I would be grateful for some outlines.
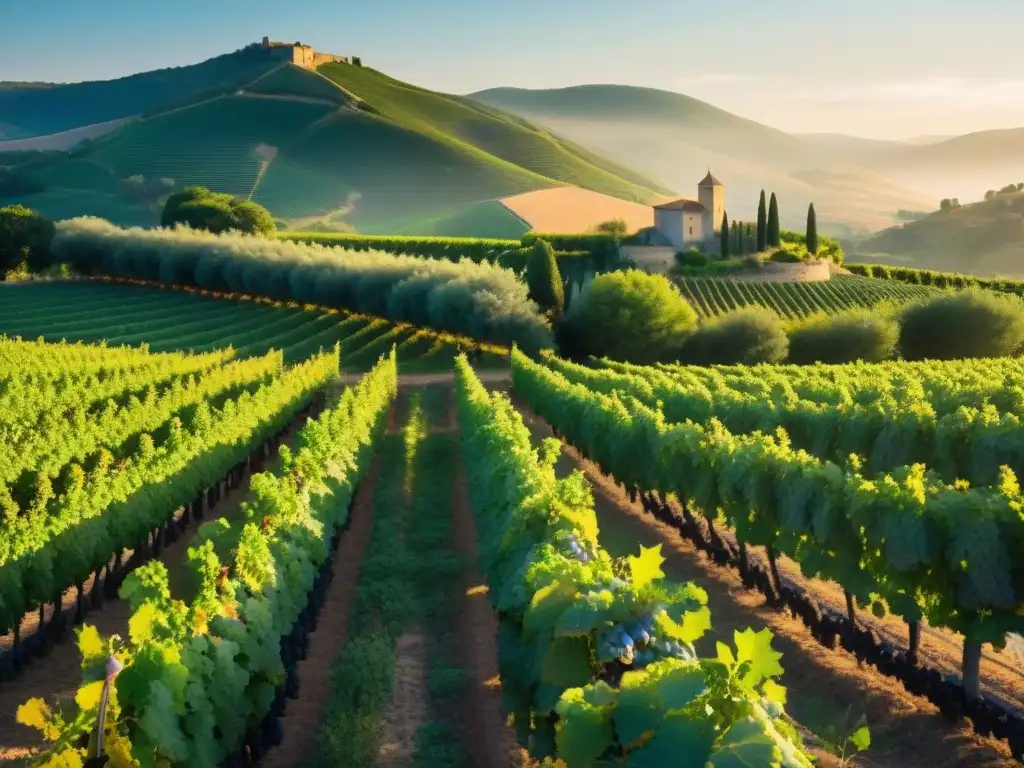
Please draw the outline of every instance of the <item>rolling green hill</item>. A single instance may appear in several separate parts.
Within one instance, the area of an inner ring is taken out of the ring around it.
[[[0,82],[0,140],[10,140],[56,133],[92,124],[158,111],[192,94],[214,90],[224,92],[252,80],[276,65],[257,47],[250,46],[233,53],[222,55],[194,65],[156,70],[113,80],[63,84],[37,83],[21,85]]]
[[[915,221],[887,229],[852,244],[851,260],[893,264],[943,271],[952,271],[984,276],[1024,277],[1024,193],[999,194],[994,198],[945,211],[938,211]]]
[[[915,209],[930,202],[930,198],[893,182],[882,169],[865,167],[845,143],[806,140],[731,113],[685,95],[656,89],[614,85],[588,85],[546,90],[498,88],[471,94],[470,98],[523,116],[654,177],[685,195],[694,196],[696,184],[710,167],[725,186],[729,218],[754,219],[760,188],[777,192],[784,226],[802,228],[808,203],[814,201],[820,227],[830,232],[879,229],[892,224],[892,215],[899,209]]]
[[[521,234],[523,223],[498,210],[497,199],[539,189],[575,185],[629,201],[651,202],[671,192],[641,175],[499,109],[405,84],[374,70],[348,64],[329,64],[313,72],[288,64],[247,68],[237,65],[220,85],[163,93],[161,107],[69,151],[16,156],[19,171],[45,188],[21,198],[0,195],[0,205],[19,201],[54,218],[96,214],[122,225],[156,224],[162,199],[173,190],[194,184],[251,199],[267,207],[278,220],[301,230],[323,222],[361,232],[467,236]],[[118,82],[132,111],[145,111],[145,106],[123,81],[105,84],[109,92]],[[62,87],[36,90],[58,100],[60,93],[77,94]],[[249,65],[254,55],[245,51],[227,59]],[[209,74],[200,86],[218,79]],[[5,164],[0,144],[0,167]]]

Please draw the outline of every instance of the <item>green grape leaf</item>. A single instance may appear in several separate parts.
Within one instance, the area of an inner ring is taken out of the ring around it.
[[[618,704],[613,714],[617,736],[621,744],[628,748],[638,745],[655,732],[663,720],[665,712],[656,689],[649,684],[649,678],[646,672],[626,672],[621,679]]]
[[[783,674],[783,669],[779,663],[782,656],[781,652],[774,651],[771,647],[772,634],[769,629],[765,628],[756,633],[750,627],[742,632],[734,631],[734,638],[737,649],[737,660],[739,664],[750,663],[743,676],[743,682],[750,687],[757,687],[763,680]]]
[[[856,748],[860,752],[867,750],[871,744],[871,740],[869,728],[864,724],[858,728],[850,735],[849,740]]]
[[[105,662],[107,655],[107,645],[96,627],[92,625],[85,625],[77,630],[79,651],[82,657],[82,666],[86,667],[101,662]]]
[[[667,716],[653,738],[639,749],[629,751],[629,768],[664,768],[668,766],[675,768],[705,768],[714,742],[714,733],[711,721],[707,719],[693,720],[681,714]]]
[[[577,593],[576,585],[571,581],[567,579],[554,582],[538,590],[534,595],[529,607],[524,616],[524,629],[528,632],[541,632],[551,627],[556,626],[560,617],[574,603]]]
[[[640,556],[628,556],[627,560],[630,571],[632,585],[639,590],[665,576],[661,566],[665,559],[661,554],[662,544],[657,544],[655,547],[647,548],[640,546]]]
[[[52,712],[43,698],[39,697],[33,697],[18,707],[16,717],[18,723],[39,730],[45,739],[49,741],[53,741],[60,737],[60,730],[52,721]]]
[[[678,666],[659,676],[656,683],[658,693],[665,709],[670,710],[681,709],[687,706],[702,694],[707,689],[704,671],[694,662],[691,666]]]
[[[764,724],[753,718],[748,718],[734,723],[722,736],[708,760],[707,768],[743,768],[775,766],[779,764],[782,754],[771,735],[767,731]]]
[[[591,680],[592,672],[590,665],[589,644],[586,638],[557,638],[550,643],[542,665],[541,676],[542,681],[558,687],[567,688],[585,685]]]
[[[785,705],[787,701],[787,688],[768,678],[764,683],[762,687],[762,692],[764,697],[781,705]]]
[[[570,766],[584,768],[591,765],[612,745],[614,737],[609,708],[596,706],[589,702],[583,688],[573,688],[566,691],[557,707],[559,718],[556,728],[556,740],[559,757]]]
[[[596,605],[587,600],[578,600],[560,615],[554,631],[555,636],[575,636],[586,635],[605,624],[607,620],[607,614],[613,602],[614,597],[612,593],[606,590],[598,594],[594,601]]]
[[[98,709],[102,695],[104,685],[106,681],[98,680],[82,686],[78,689],[75,696],[75,700],[79,710],[84,712]]]

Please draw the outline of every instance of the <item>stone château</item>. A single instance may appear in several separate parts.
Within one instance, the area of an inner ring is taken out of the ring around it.
[[[716,238],[720,233],[723,216],[725,212],[725,187],[711,174],[710,167],[706,176],[698,184],[698,200],[684,198],[654,206],[655,228],[679,251],[690,247],[705,248],[714,247]]]
[[[307,69],[314,70],[322,64],[333,63],[351,63],[348,57],[314,51],[311,46],[296,42],[274,42],[265,36],[262,40],[261,47],[275,58]]]

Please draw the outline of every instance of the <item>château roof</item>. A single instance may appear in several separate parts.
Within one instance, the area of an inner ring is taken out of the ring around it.
[[[677,200],[671,201],[654,206],[655,209],[668,210],[678,210],[690,212],[706,212],[705,206],[697,201],[685,198],[682,198]]]
[[[704,178],[699,184],[699,186],[723,186],[711,173],[709,168],[706,176]]]

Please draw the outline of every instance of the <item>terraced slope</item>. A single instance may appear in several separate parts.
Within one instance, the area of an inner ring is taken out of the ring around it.
[[[395,343],[403,372],[425,372],[450,369],[459,342],[456,338],[362,315],[244,300],[219,299],[195,293],[97,281],[70,281],[0,286],[0,334],[31,339],[106,342],[111,345],[148,345],[150,352],[185,351],[203,352],[230,346],[241,356],[263,355],[270,349],[283,350],[286,363],[301,361],[318,351],[340,343],[343,371],[365,371]],[[498,364],[501,356],[485,351],[483,365]]]
[[[683,296],[688,299],[701,317],[712,317],[752,304],[768,307],[784,318],[794,319],[820,312],[834,312],[855,307],[872,307],[885,300],[900,303],[939,293],[939,289],[856,276],[838,275],[827,281],[786,283],[761,281],[735,281],[728,278],[680,277],[675,280]]]

